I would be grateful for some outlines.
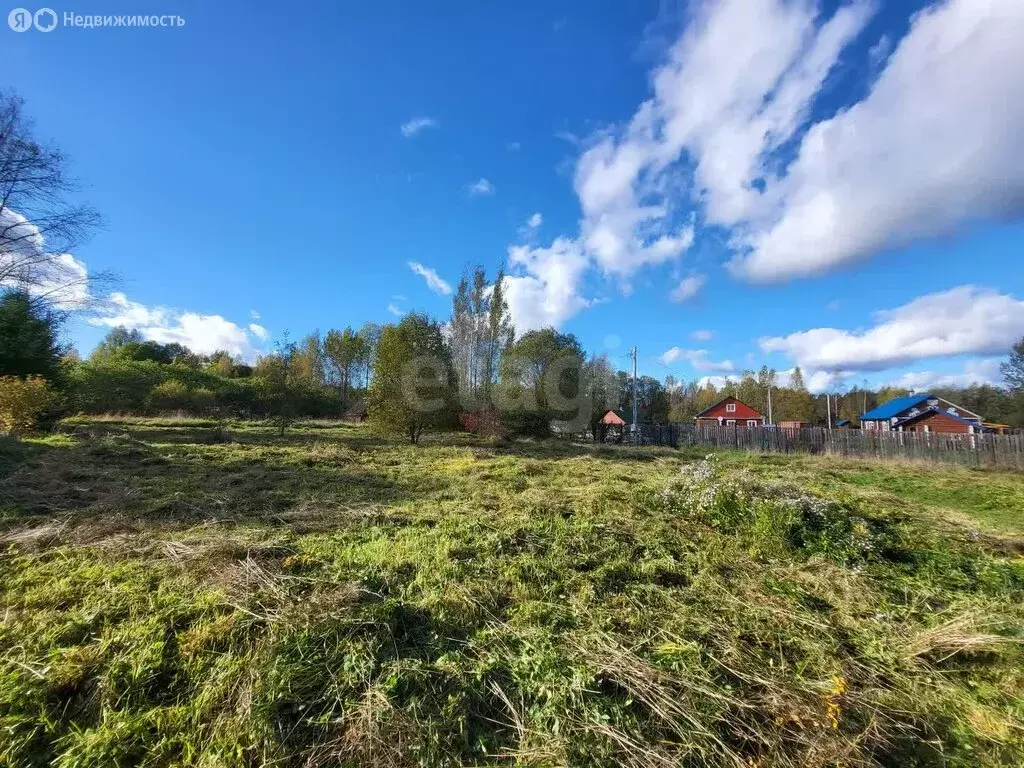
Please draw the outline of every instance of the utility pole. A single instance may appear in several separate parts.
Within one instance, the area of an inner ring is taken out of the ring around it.
[[[768,421],[768,425],[773,425],[772,408],[772,397],[771,392],[772,388],[770,382],[767,389],[767,399]]]
[[[829,393],[826,390],[827,419],[828,428],[832,429],[831,402]]]
[[[637,361],[638,349],[635,345],[631,350],[631,354],[633,365],[632,394],[632,431],[635,433],[637,429]]]

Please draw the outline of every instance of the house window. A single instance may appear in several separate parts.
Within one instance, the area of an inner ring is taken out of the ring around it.
[[[726,412],[730,413],[734,413],[736,410],[736,404],[734,403],[730,403],[726,404]]]
[[[747,422],[747,426],[750,427],[754,427],[758,426],[758,421],[754,419],[748,419]]]
[[[736,424],[736,420],[734,419],[727,419],[726,422],[727,425],[734,425]]]

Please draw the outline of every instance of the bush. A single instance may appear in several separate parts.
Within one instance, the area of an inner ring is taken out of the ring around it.
[[[508,431],[503,425],[499,413],[493,409],[484,409],[476,411],[467,411],[459,414],[459,421],[463,429],[472,434],[483,437],[492,437],[503,438],[508,436]]]
[[[17,434],[34,429],[42,415],[56,404],[56,395],[46,380],[41,377],[27,377],[23,379],[15,376],[2,376],[0,380],[0,423],[6,433]]]
[[[154,386],[151,391],[148,398],[149,408],[154,411],[178,411],[190,409],[192,394],[186,386],[180,382],[172,380],[168,380]]]
[[[201,415],[207,414],[213,411],[216,407],[218,403],[217,396],[211,389],[201,388],[190,392],[189,407],[193,413]]]
[[[501,412],[500,421],[512,435],[544,438],[551,436],[551,414],[545,410],[535,410],[515,409]]]

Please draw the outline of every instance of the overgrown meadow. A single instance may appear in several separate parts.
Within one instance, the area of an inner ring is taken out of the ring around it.
[[[539,441],[489,442],[462,435],[426,436],[418,447],[356,425],[309,421],[280,436],[270,424],[144,419],[92,419],[64,423],[61,435],[0,445],[0,764],[15,766],[468,766],[491,765],[754,766],[1014,766],[1024,764],[1024,475],[782,456],[717,455]]]

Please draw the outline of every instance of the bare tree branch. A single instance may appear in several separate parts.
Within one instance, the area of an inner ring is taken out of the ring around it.
[[[88,275],[83,264],[71,255],[102,223],[98,212],[90,206],[71,201],[71,197],[77,190],[75,182],[68,174],[68,160],[60,150],[42,144],[34,138],[32,122],[23,114],[23,102],[13,94],[0,92],[0,289],[14,289],[26,291],[37,304],[62,312],[86,309],[95,302],[95,287],[97,280],[106,282],[108,275]]]

